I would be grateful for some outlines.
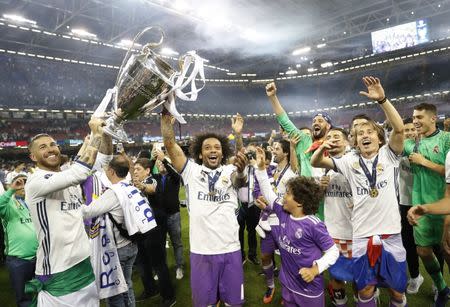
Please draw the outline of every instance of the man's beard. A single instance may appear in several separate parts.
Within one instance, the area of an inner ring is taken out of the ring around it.
[[[315,140],[320,139],[325,136],[326,132],[326,128],[323,128],[318,131],[315,131],[314,129],[313,133],[313,137]]]
[[[46,167],[44,168],[52,169],[60,167],[61,163],[61,157],[59,154],[58,158],[58,162],[54,164],[49,163],[44,159],[43,159],[40,161],[39,162],[40,165]]]

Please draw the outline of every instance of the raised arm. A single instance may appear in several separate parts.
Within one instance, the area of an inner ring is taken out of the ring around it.
[[[368,92],[361,91],[360,94],[368,98],[377,102],[385,113],[387,119],[391,125],[393,129],[389,139],[389,145],[392,150],[399,156],[403,151],[404,131],[403,121],[398,112],[385,95],[385,93],[379,78],[369,76],[362,79],[367,88]]]
[[[248,163],[248,160],[244,153],[240,152],[242,151],[237,151],[236,154],[234,164],[236,167],[236,171],[233,172],[231,176],[231,180],[234,187],[234,188],[238,189],[243,187],[246,185],[247,181],[247,177],[245,173],[244,172],[245,168]]]
[[[26,197],[35,198],[44,196],[71,186],[77,185],[84,181],[89,175],[96,159],[97,154],[102,138],[104,121],[96,118],[92,118],[89,123],[89,127],[91,128],[92,134],[88,144],[85,150],[77,160],[67,170],[47,174],[42,178],[36,178],[35,180],[29,179],[26,185]],[[43,183],[42,179],[46,179]]]
[[[84,151],[77,160],[83,163],[92,168],[95,162],[97,155],[97,153],[102,143],[104,133],[102,128],[105,124],[103,120],[98,118],[92,118],[89,122],[89,126],[91,130],[91,136],[89,142]]]
[[[325,150],[330,149],[332,148],[333,144],[331,140],[327,140],[316,150],[312,156],[310,161],[312,166],[314,167],[321,168],[332,169],[334,168],[334,164],[333,160],[329,157],[325,157],[324,154]]]
[[[255,170],[255,174],[262,194],[267,201],[270,208],[271,208],[278,197],[273,190],[269,180],[265,166],[265,153],[262,148],[258,147],[256,152],[257,170]]]
[[[285,111],[278,99],[276,93],[277,93],[277,89],[276,86],[274,82],[272,82],[266,85],[266,93],[268,97],[274,111],[277,116],[281,115],[285,113]]]
[[[241,151],[244,146],[243,145],[242,131],[244,123],[244,120],[242,116],[238,113],[231,119],[231,126],[235,136],[235,148],[236,152]]]
[[[276,136],[276,130],[272,130],[270,136],[268,140],[268,145],[271,146],[272,146],[273,143]]]
[[[180,146],[176,142],[175,137],[175,133],[173,128],[173,124],[175,120],[171,115],[167,114],[163,114],[161,117],[161,131],[164,143],[164,145],[169,156],[175,169],[176,169],[180,174],[187,161],[187,159],[183,151]]]
[[[290,164],[291,168],[296,174],[300,174],[300,170],[298,158],[296,152],[296,147],[300,140],[300,135],[296,134],[292,134],[289,136],[290,148]]]
[[[22,189],[24,186],[24,177],[20,177],[11,183],[10,187],[7,191],[0,195],[0,216],[1,218],[5,218],[8,214],[8,205],[11,199],[17,190]]]

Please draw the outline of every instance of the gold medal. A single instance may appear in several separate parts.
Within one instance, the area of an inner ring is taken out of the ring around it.
[[[375,198],[379,195],[379,193],[377,189],[375,188],[371,188],[369,193],[370,197]]]

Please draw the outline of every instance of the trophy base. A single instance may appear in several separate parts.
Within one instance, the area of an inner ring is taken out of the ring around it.
[[[104,132],[105,133],[109,135],[113,138],[121,142],[129,142],[130,140],[125,132],[122,127],[106,126],[102,128]]]

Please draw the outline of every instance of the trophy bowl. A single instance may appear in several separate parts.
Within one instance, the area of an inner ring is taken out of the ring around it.
[[[188,58],[187,65],[182,65],[182,71],[179,72],[175,70],[155,52],[152,49],[160,45],[164,38],[164,34],[161,29],[157,27],[161,33],[161,40],[157,43],[145,44],[140,53],[129,56],[131,49],[136,41],[146,32],[156,27],[148,27],[143,30],[134,38],[133,43],[129,48],[120,68],[114,89],[108,91],[105,97],[95,113],[99,113],[101,108],[105,109],[111,98],[113,102],[113,107],[106,119],[105,133],[122,142],[126,142],[130,141],[123,127],[127,121],[136,119],[163,104],[169,104],[168,98],[171,92],[185,100],[195,100],[197,96],[187,99],[185,93],[179,91],[187,85],[185,77],[190,64],[193,63],[197,66],[196,72],[192,71],[188,80],[195,82],[195,76],[200,71],[203,76],[203,62],[201,58],[196,55],[188,54],[181,58],[184,62]],[[174,106],[166,105],[175,113],[182,119],[181,115],[179,115]],[[200,91],[203,87],[195,91]]]

